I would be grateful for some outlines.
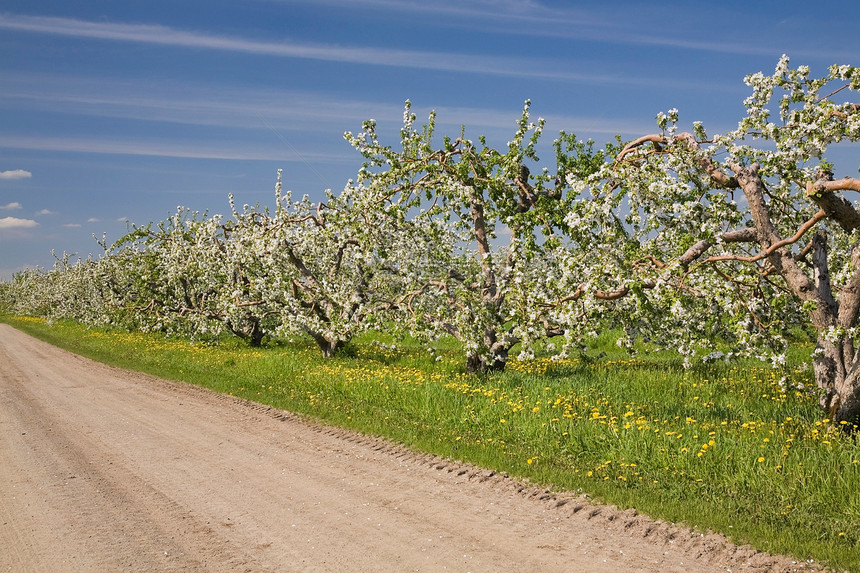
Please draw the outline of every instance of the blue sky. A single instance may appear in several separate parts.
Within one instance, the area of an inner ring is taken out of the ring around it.
[[[128,221],[143,223],[168,217],[180,205],[212,213],[228,212],[227,193],[234,193],[238,204],[271,204],[277,168],[283,168],[286,188],[318,198],[327,187],[337,191],[358,171],[362,159],[342,138],[343,131],[359,131],[363,120],[376,118],[383,141],[396,143],[405,99],[410,99],[420,120],[435,108],[440,132],[456,135],[465,123],[468,136],[486,135],[491,143],[503,146],[511,137],[525,99],[531,99],[533,115],[547,119],[546,143],[561,129],[602,143],[619,134],[628,139],[654,131],[656,113],[678,107],[684,127],[701,120],[712,134],[735,127],[749,91],[741,80],[747,73],[772,71],[782,53],[822,75],[832,63],[860,65],[860,5],[854,0],[830,2],[569,2],[533,0],[171,0],[82,1],[0,0],[0,280],[25,267],[52,266],[51,252],[99,253],[92,234],[115,240],[125,233]]]

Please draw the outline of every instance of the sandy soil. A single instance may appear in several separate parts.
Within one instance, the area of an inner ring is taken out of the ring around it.
[[[0,324],[0,571],[503,571],[626,572],[809,571],[814,567],[727,543],[726,539],[656,522],[634,512],[594,505],[581,496],[550,493],[475,467],[412,452],[386,441],[307,422],[287,413],[196,388],[101,365],[43,343]]]

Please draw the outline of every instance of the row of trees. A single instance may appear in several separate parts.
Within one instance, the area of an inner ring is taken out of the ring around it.
[[[622,346],[640,338],[679,350],[687,360],[715,358],[714,340],[730,349],[726,357],[754,355],[781,364],[791,329],[811,327],[818,342],[812,360],[823,407],[836,421],[860,416],[860,357],[855,339],[860,308],[860,211],[841,193],[860,190],[860,178],[836,176],[825,154],[837,144],[860,140],[860,104],[835,99],[860,92],[860,69],[833,65],[825,76],[813,79],[806,67],[791,68],[784,56],[772,75],[755,74],[745,78],[753,93],[745,100],[746,116],[727,134],[709,136],[698,122],[689,133],[679,131],[677,110],[657,115],[659,131],[625,143],[618,140],[600,149],[563,132],[554,142],[555,167],[541,169],[536,151],[544,121],[532,122],[527,101],[512,141],[501,151],[464,136],[435,138],[435,115],[418,127],[408,101],[397,147],[381,144],[374,121],[344,136],[366,159],[356,179],[318,204],[282,191],[279,173],[274,209],[232,205],[229,218],[180,210],[167,221],[135,228],[98,258],[72,263],[64,257],[50,272],[24,271],[1,289],[11,311],[202,336],[231,332],[258,345],[265,335],[307,334],[330,356],[362,330],[395,328],[431,342],[444,334],[462,341],[469,371],[501,370],[516,345],[527,358],[537,342],[551,337],[559,356],[578,350],[589,336],[611,327],[623,332]]]

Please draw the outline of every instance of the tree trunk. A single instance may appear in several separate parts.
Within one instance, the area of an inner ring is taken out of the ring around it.
[[[466,371],[472,373],[485,373],[500,372],[504,370],[507,359],[507,352],[504,357],[496,356],[488,358],[486,355],[476,353],[467,355],[466,364]]]
[[[226,324],[232,333],[246,341],[253,347],[260,347],[264,336],[264,332],[261,323],[260,318],[250,313],[247,314],[239,325],[234,325],[227,320]]]
[[[820,405],[833,422],[854,421],[860,417],[860,368],[855,353],[853,336],[842,334],[837,341],[827,340],[824,335],[838,328],[844,332],[856,326],[860,304],[860,260],[856,252],[851,256],[856,272],[836,298],[831,280],[828,259],[828,240],[826,230],[820,229],[812,236],[809,262],[812,277],[806,274],[789,248],[771,248],[783,242],[772,221],[769,207],[765,199],[766,185],[759,172],[758,164],[745,167],[730,164],[730,168],[736,173],[737,179],[748,200],[760,246],[767,253],[767,260],[801,301],[814,303],[814,308],[810,313],[810,319],[818,333],[818,343],[813,363],[816,384],[821,391]],[[830,216],[839,221],[845,217],[838,217],[832,209]],[[826,213],[830,206],[821,204]]]
[[[325,358],[330,358],[334,356],[345,346],[348,341],[340,339],[334,340],[330,340],[320,333],[312,331],[306,328],[305,330],[315,341],[321,350]]]
[[[853,340],[847,337],[835,343],[824,339],[820,335],[813,364],[816,384],[823,392],[820,399],[820,406],[834,423],[843,421],[856,423],[860,417],[860,367],[855,360],[853,349]]]
[[[253,347],[261,347],[262,341],[264,334],[263,330],[260,325],[259,321],[255,321],[253,325],[252,331],[250,337],[250,345]]]
[[[322,350],[324,358],[331,358],[337,354],[345,345],[345,342],[341,340],[335,341],[326,341],[325,344],[319,344]]]
[[[492,328],[487,328],[484,335],[484,344],[485,348],[484,352],[474,352],[467,355],[466,366],[466,371],[473,373],[483,373],[500,372],[504,370],[508,359],[510,349],[517,341],[505,337],[499,342],[497,338],[497,332]]]

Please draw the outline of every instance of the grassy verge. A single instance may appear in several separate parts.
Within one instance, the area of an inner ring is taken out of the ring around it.
[[[719,364],[685,371],[670,355],[652,354],[633,360],[604,344],[605,357],[590,363],[539,360],[510,364],[508,372],[484,378],[461,372],[460,355],[454,351],[435,360],[418,348],[403,347],[395,351],[370,337],[354,344],[348,356],[324,361],[312,346],[297,343],[254,349],[231,343],[210,347],[148,335],[97,330],[66,323],[48,325],[41,320],[1,317],[3,321],[57,345],[101,361],[207,387],[401,442],[414,448],[470,462],[561,489],[586,492],[603,501],[639,510],[652,516],[724,533],[737,543],[749,543],[763,550],[814,559],[839,569],[860,570],[860,448],[854,439],[821,419],[814,394],[796,387],[812,388],[811,371],[799,367],[790,371],[787,379],[757,363]],[[810,348],[798,348],[797,356],[808,355]]]

